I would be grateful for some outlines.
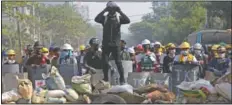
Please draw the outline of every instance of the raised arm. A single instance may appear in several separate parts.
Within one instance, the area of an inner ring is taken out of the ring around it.
[[[95,18],[95,22],[102,24],[103,24],[105,19],[104,14],[107,10],[107,9],[106,7],[103,11],[98,14]]]

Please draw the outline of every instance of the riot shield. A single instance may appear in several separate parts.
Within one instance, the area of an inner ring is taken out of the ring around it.
[[[17,73],[19,74],[13,73],[5,73],[5,75],[2,75],[2,85],[1,89],[2,87],[2,92],[6,92],[12,90],[13,88],[17,88],[18,84],[18,79],[17,81],[16,76],[21,79],[26,78],[23,73]]]
[[[51,65],[44,65],[42,66],[30,67],[29,65],[27,68],[28,72],[28,76],[29,80],[31,80],[33,87],[33,88],[40,87],[45,85],[45,81],[42,76],[43,73],[47,74],[50,70],[51,69]]]
[[[2,75],[5,75],[7,73],[17,73],[15,74],[19,73],[19,65],[17,64],[4,64],[2,67]]]
[[[155,83],[159,85],[167,85],[170,91],[171,89],[171,85],[172,87],[171,80],[171,74],[167,73],[150,73],[150,75],[148,81],[151,83]]]
[[[200,67],[196,65],[188,64],[182,64],[178,65],[173,65],[172,70],[172,91],[177,95],[179,95],[179,89],[178,89],[175,87],[181,83],[181,82],[185,81],[189,82],[196,81],[198,79],[198,75],[199,69]]]
[[[147,80],[150,74],[149,72],[132,72],[128,74],[128,79],[127,77],[128,84],[129,84],[135,88],[142,87],[140,86],[145,86],[147,84]]]
[[[122,65],[124,69],[124,76],[125,80],[127,80],[128,76],[128,72],[129,73],[133,72],[133,62],[131,61],[122,60],[121,63],[122,61]],[[116,65],[114,60],[110,60],[112,61],[109,61],[112,67],[117,69],[117,65]],[[126,81],[126,82],[127,82],[128,81]]]
[[[77,64],[62,64],[58,65],[59,72],[60,74],[63,78],[65,82],[65,84],[70,85],[71,85],[71,80],[73,76],[78,75],[78,69]]]

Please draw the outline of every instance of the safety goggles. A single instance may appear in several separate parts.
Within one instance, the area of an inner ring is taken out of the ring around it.
[[[44,53],[50,53],[47,51],[45,52],[41,52]]]

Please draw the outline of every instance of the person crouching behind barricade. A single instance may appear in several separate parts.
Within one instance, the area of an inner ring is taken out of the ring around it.
[[[211,80],[213,78],[210,78],[212,72],[215,78],[216,76],[216,78],[219,77],[223,76],[228,70],[231,64],[231,60],[228,58],[226,58],[226,48],[222,46],[219,46],[217,50],[218,56],[217,58],[214,58],[209,62],[208,69],[206,72],[206,73],[205,79],[207,80]]]
[[[177,55],[174,59],[174,64],[198,64],[198,62],[195,56],[193,56],[190,52],[190,44],[187,42],[183,42],[179,47],[181,50],[181,54]]]
[[[16,54],[14,50],[10,49],[12,50],[8,50],[7,52],[7,56],[8,58],[5,62],[4,60],[4,64],[17,64],[16,60],[15,59]]]
[[[163,73],[169,73],[172,71],[170,69],[173,63],[175,56],[176,51],[176,47],[173,43],[169,43],[166,47],[167,52],[166,55],[163,60]]]
[[[156,68],[157,63],[156,61],[156,57],[154,53],[150,51],[150,41],[147,39],[146,39],[142,41],[143,49],[144,47],[144,52],[138,55],[137,62],[138,62],[137,67],[137,72],[158,72],[160,71],[155,71],[157,67]]]
[[[156,57],[157,65],[156,64],[157,67],[155,71],[160,71],[160,68],[163,63],[162,57],[163,55],[163,51],[162,44],[160,42],[156,41],[154,44],[154,52]]]

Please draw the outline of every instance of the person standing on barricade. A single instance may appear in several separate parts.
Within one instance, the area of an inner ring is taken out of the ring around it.
[[[59,59],[58,63],[59,61],[59,64],[77,64],[77,60],[76,59],[73,55],[73,47],[69,44],[65,43],[67,44],[64,44],[61,48],[61,50]]]
[[[8,58],[5,62],[4,60],[4,64],[17,64],[16,60],[15,59],[16,54],[14,50],[11,49],[7,51],[7,56]]]
[[[154,53],[150,51],[150,41],[147,39],[146,39],[142,41],[143,49],[144,47],[144,52],[138,55],[137,60],[137,64],[138,62],[137,67],[137,72],[158,72],[160,71],[155,71],[157,67],[156,68],[157,63],[156,61],[156,57]]]
[[[209,62],[208,67],[208,71],[207,69],[205,79],[209,80],[210,78],[210,74],[213,73],[215,77],[220,77],[225,74],[228,70],[230,65],[231,65],[231,60],[228,58],[226,58],[226,48],[222,46],[219,46],[217,50],[218,56],[217,58],[214,58]]]
[[[120,30],[121,24],[126,24],[130,23],[130,21],[129,19],[114,2],[110,1],[107,4],[106,8],[100,13],[96,16],[95,21],[103,25],[103,39],[102,43],[103,47],[102,49],[103,51],[102,55],[103,59],[103,63],[104,81],[108,81],[109,80],[108,75],[108,71],[110,66],[109,63],[109,56],[111,52],[115,60],[116,66],[117,64],[118,71],[120,75],[120,83],[123,84],[125,83],[124,72],[122,64],[120,57],[120,44],[121,34]],[[110,12],[106,15],[108,16],[104,16],[105,11],[106,12]],[[120,17],[119,18],[116,13],[117,11],[120,15]]]
[[[163,73],[170,73],[171,72],[170,67],[172,66],[175,56],[176,51],[176,47],[173,43],[169,43],[166,48],[167,52],[167,55],[164,57],[163,62]]]

